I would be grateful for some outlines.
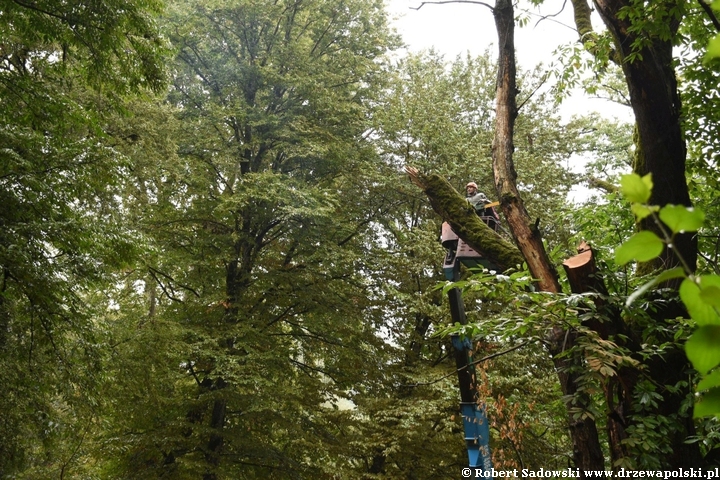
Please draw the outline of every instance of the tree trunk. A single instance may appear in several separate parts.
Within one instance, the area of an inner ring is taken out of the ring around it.
[[[498,35],[499,54],[496,93],[496,117],[495,134],[492,147],[493,167],[495,182],[502,209],[514,238],[523,255],[534,278],[538,279],[538,287],[542,292],[561,293],[556,271],[548,257],[543,244],[538,222],[532,223],[517,189],[516,176],[513,160],[514,147],[513,143],[514,127],[517,112],[516,97],[517,93],[516,76],[516,65],[514,53],[514,12],[511,0],[497,0],[493,11]],[[604,460],[595,422],[591,416],[585,414],[578,419],[571,411],[577,409],[585,411],[591,400],[586,396],[578,394],[577,384],[578,376],[574,368],[582,359],[562,355],[573,343],[573,333],[555,327],[549,335],[550,350],[564,397],[568,399],[568,424],[573,446],[573,459],[576,467],[582,470],[604,470]]]
[[[623,367],[618,369],[616,376],[607,376],[603,378],[602,387],[607,407],[606,430],[608,435],[611,464],[615,466],[615,462],[629,455],[622,442],[627,436],[625,429],[629,421],[627,416],[632,410],[632,395],[639,373],[635,368]],[[595,315],[582,322],[584,326],[595,332],[604,340],[612,340],[634,352],[639,350],[640,346],[632,337],[617,308],[606,304],[602,297],[594,297],[594,308],[581,309],[581,313],[595,312]],[[606,287],[597,269],[592,249],[583,241],[578,248],[578,255],[567,259],[563,264],[572,292],[576,294],[591,292],[607,295]]]
[[[636,157],[634,171],[640,175],[651,174],[654,184],[650,203],[655,205],[680,204],[691,205],[685,175],[686,148],[680,122],[681,108],[672,56],[673,41],[680,25],[682,9],[677,0],[665,0],[644,4],[627,0],[594,0],[596,8],[615,41],[616,50],[609,57],[622,66],[636,122]],[[662,388],[662,398],[656,410],[660,416],[678,417],[677,426],[671,434],[672,453],[664,460],[667,467],[689,467],[701,465],[702,461],[697,444],[687,444],[686,439],[694,433],[693,421],[687,414],[677,415],[689,392],[689,387],[671,390],[663,387],[682,383],[690,368],[682,350],[676,348],[666,352],[664,356],[647,361],[644,375]],[[606,397],[610,411],[609,430],[610,449],[613,459],[627,455],[622,440],[626,437],[625,430],[634,420],[623,417],[633,412],[633,391],[639,371],[619,371],[616,379],[608,379]],[[682,234],[675,237],[673,250],[666,249],[660,258],[638,268],[639,273],[679,266],[678,254],[694,271],[697,259],[697,242],[690,234]],[[582,40],[593,34],[586,0],[573,0],[578,31]],[[677,300],[663,300],[659,308],[650,314],[660,325],[685,313]],[[649,218],[640,223],[640,229],[654,231],[661,236],[660,227]],[[635,345],[624,345],[632,351],[639,351],[640,332],[635,332]],[[674,341],[669,333],[665,338],[655,338],[654,342]],[[633,340],[633,333],[621,331],[629,339]],[[625,325],[625,331],[630,329],[620,320],[616,325]]]
[[[641,175],[651,173],[654,184],[650,204],[663,206],[668,204],[691,205],[685,174],[686,147],[680,123],[681,108],[672,56],[673,38],[677,33],[681,18],[670,11],[678,5],[676,1],[655,2],[656,8],[665,10],[670,39],[655,32],[641,32],[633,31],[631,20],[620,15],[621,8],[631,8],[629,0],[595,0],[595,5],[605,24],[615,39],[629,91],[631,105],[635,116],[639,143],[634,170]],[[683,257],[694,271],[697,257],[697,244],[692,235],[684,234],[676,237],[675,252]],[[672,251],[666,251],[660,259],[652,264],[652,268],[671,268],[680,264]],[[659,232],[659,227],[649,220],[642,223],[641,228]],[[641,34],[644,46],[636,51],[633,46]]]
[[[517,93],[516,78],[516,66],[514,54],[514,13],[511,0],[498,0],[493,11],[498,35],[499,53],[496,98],[496,119],[494,140],[492,146],[493,168],[496,187],[501,208],[509,225],[511,233],[524,257],[532,274],[538,281],[540,290],[556,293],[561,291],[557,278],[557,273],[548,259],[537,224],[532,224],[516,185],[516,174],[513,162],[514,146],[513,142],[514,126],[517,115],[516,97]]]

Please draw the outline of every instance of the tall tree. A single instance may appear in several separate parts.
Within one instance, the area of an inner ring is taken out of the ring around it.
[[[144,230],[162,249],[147,258],[147,272],[139,279],[156,303],[154,322],[169,326],[165,356],[153,356],[158,373],[173,372],[169,379],[154,377],[167,391],[163,409],[150,419],[118,416],[112,434],[138,439],[131,449],[118,451],[105,468],[132,477],[171,475],[175,478],[266,478],[270,476],[328,478],[353,468],[345,446],[356,419],[352,409],[338,409],[377,377],[384,346],[372,325],[371,299],[360,264],[370,224],[387,209],[385,198],[373,196],[375,188],[366,171],[376,171],[376,156],[366,136],[368,109],[379,82],[385,54],[393,45],[381,3],[360,1],[238,1],[229,3],[181,2],[173,5],[166,31],[178,50],[169,101],[177,109],[179,125],[178,154],[138,188],[146,188]],[[150,411],[160,397],[149,389],[142,410]],[[145,435],[132,435],[141,427]]]
[[[126,97],[163,86],[162,41],[153,24],[160,3],[125,1],[95,2],[91,7],[82,2],[39,2],[4,2],[0,18],[3,41],[0,51],[0,136],[3,146],[0,156],[0,265],[3,271],[0,286],[0,379],[4,386],[0,395],[0,476],[13,476],[22,472],[34,477],[68,477],[93,421],[98,400],[93,393],[102,372],[98,368],[104,329],[93,321],[89,291],[103,282],[106,272],[123,264],[133,247],[114,214],[118,206],[114,188],[123,172],[123,158],[113,151],[103,132],[103,116],[123,102]]]
[[[484,190],[492,195],[491,162],[491,144],[493,132],[496,66],[488,53],[477,58],[459,58],[452,62],[446,62],[433,53],[408,57],[399,63],[396,83],[390,88],[386,106],[376,115],[381,131],[378,142],[386,153],[386,159],[394,164],[411,163],[450,181],[454,186],[464,185],[469,179],[478,180]],[[555,105],[550,98],[536,92],[545,78],[540,70],[520,73],[522,114],[518,119],[518,170],[532,179],[522,182],[519,187],[534,212],[561,212],[567,189],[575,177],[561,167],[572,154],[582,148],[574,139],[579,136],[575,127],[565,128],[553,113]],[[443,280],[439,267],[442,256],[436,244],[433,249],[420,245],[420,234],[426,237],[425,242],[436,242],[439,226],[429,213],[419,205],[405,215],[405,223],[388,217],[382,224],[399,243],[412,232],[412,241],[403,250],[410,263],[398,270],[391,283],[399,293],[427,289],[427,282]],[[429,292],[418,298],[419,305],[412,310],[420,322],[410,322],[405,328],[415,325],[423,327],[398,336],[396,343],[421,348],[422,355],[416,356],[414,365],[406,365],[404,385],[419,383],[413,390],[401,389],[403,405],[412,405],[413,398],[427,399],[432,386],[423,385],[429,372],[448,367],[446,361],[439,362],[451,347],[417,336],[444,328],[443,313],[447,317],[447,306],[435,300],[430,302]],[[497,458],[506,465],[544,465],[538,459],[547,445],[533,437],[528,422],[515,432],[514,442],[503,428],[508,425],[498,422],[498,431],[493,431],[493,441],[500,442],[513,454]],[[468,296],[466,301],[474,307],[471,317],[484,324],[513,310],[509,294],[506,305],[492,293],[478,297]],[[506,423],[520,420],[501,407],[503,395],[531,408],[532,400],[504,387],[492,368],[487,374],[498,395],[496,403],[489,399],[491,412],[506,416]],[[543,220],[558,241],[564,239],[561,215],[546,215]],[[397,444],[389,442],[386,472],[394,471],[395,457],[408,458],[403,450],[398,454],[390,447]],[[507,244],[509,262],[497,262],[513,266],[523,261],[516,248]],[[500,357],[497,369],[509,374],[521,365],[509,366]],[[538,352],[529,348],[516,358],[537,358]],[[483,226],[474,213],[465,211],[468,217],[476,220],[475,229]],[[408,281],[404,272],[418,273],[419,278]],[[466,202],[458,197],[457,210],[465,210]],[[549,437],[566,439],[564,432],[555,432]],[[417,202],[415,194],[407,193],[408,201]],[[528,433],[523,442],[517,442],[521,432]],[[420,269],[419,261],[435,267]],[[497,236],[487,228],[487,237]],[[398,427],[388,424],[385,431]],[[392,266],[402,261],[393,259]]]
[[[654,293],[656,300],[644,315],[625,313],[615,309],[597,310],[594,315],[583,315],[583,324],[573,328],[606,341],[618,342],[611,349],[617,357],[632,359],[628,365],[617,365],[599,376],[605,395],[606,423],[612,463],[615,467],[626,465],[653,467],[663,465],[674,467],[703,465],[711,458],[702,459],[698,445],[687,441],[696,433],[687,408],[692,390],[686,380],[689,366],[675,338],[683,335],[683,327],[674,320],[683,313],[676,298],[663,298],[661,291]],[[601,46],[610,44],[602,41],[591,29],[590,10],[585,1],[573,2],[581,40],[590,51],[621,63],[628,86],[630,102],[637,120],[637,145],[634,169],[641,174],[651,173],[659,179],[650,202],[663,206],[672,203],[688,205],[690,201],[685,176],[685,147],[680,120],[680,104],[672,54],[673,43],[679,41],[678,28],[689,6],[687,2],[660,2],[650,6],[642,2],[594,2],[616,45],[614,50],[602,52]],[[559,293],[556,277],[539,244],[532,245],[527,242],[533,235],[527,233],[528,217],[518,207],[512,158],[513,125],[515,112],[514,63],[512,50],[512,4],[500,1],[493,8],[500,37],[500,72],[498,78],[498,124],[496,135],[495,177],[506,215],[519,214],[513,232],[531,271],[543,290]],[[678,235],[676,248],[667,249],[659,262],[643,268],[669,268],[684,261],[694,269],[697,253],[696,240],[689,234]],[[583,363],[579,358],[559,370],[565,373],[575,399],[586,374],[577,375]],[[574,438],[576,451],[586,448],[590,442],[596,445],[594,457],[603,464],[595,425],[588,425],[585,434]],[[662,457],[636,454],[639,437],[653,430],[662,431],[662,435],[652,435],[640,443],[646,448],[665,449],[672,454]],[[429,194],[451,190],[435,178],[421,175],[416,180],[423,186],[435,185]],[[661,225],[646,221],[641,223],[640,228],[660,231]],[[563,334],[563,338],[584,341],[572,331]],[[450,194],[445,212],[449,212],[456,200]],[[602,285],[596,284],[592,287],[602,294],[605,290]],[[658,353],[648,353],[646,345],[652,345]],[[572,290],[578,293],[584,291],[579,283]],[[643,321],[636,323],[628,319],[642,317]],[[657,400],[646,401],[651,393]],[[583,350],[585,358],[593,353]],[[591,370],[595,360],[587,363]],[[604,298],[595,308],[607,302]],[[561,353],[566,359],[572,353]],[[576,463],[586,465],[576,457]],[[586,289],[591,282],[584,281]]]

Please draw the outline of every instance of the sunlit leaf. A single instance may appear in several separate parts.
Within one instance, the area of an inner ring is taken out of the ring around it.
[[[720,306],[720,288],[716,286],[708,286],[701,289],[700,293],[700,297],[703,302],[716,308]]]
[[[712,388],[709,392],[705,393],[695,405],[693,415],[696,418],[712,415],[716,415],[720,414],[720,388]]]
[[[653,213],[659,210],[659,206],[650,206],[640,203],[632,203],[631,206],[631,210],[635,216],[637,221],[639,221],[647,217]]]
[[[629,240],[616,249],[615,254],[616,261],[622,265],[633,260],[643,262],[648,261],[659,256],[663,249],[664,244],[660,238],[654,233],[650,231],[641,231],[632,236]]]
[[[707,60],[720,57],[720,34],[718,34],[709,41],[705,58]]]
[[[720,326],[714,325],[707,325],[699,328],[693,333],[687,341],[685,347],[686,353],[691,362],[696,370],[703,374],[705,374],[720,363]]]
[[[646,203],[649,201],[653,185],[651,175],[650,173],[642,177],[634,173],[633,174],[629,174],[621,176],[621,191],[622,193],[628,201],[636,203]]]
[[[704,213],[700,210],[686,207],[681,205],[668,205],[659,210],[659,217],[674,233],[685,232],[690,232],[697,231],[703,224],[705,217]]]
[[[700,392],[715,387],[720,386],[720,369],[716,369],[704,377],[698,384],[696,390]]]
[[[699,325],[720,325],[720,317],[717,310],[714,306],[720,301],[718,297],[720,294],[720,276],[714,275],[706,275],[700,277],[695,280],[689,279],[684,280],[680,287],[679,292],[681,299],[685,305],[691,318]],[[706,290],[707,292],[701,293]]]

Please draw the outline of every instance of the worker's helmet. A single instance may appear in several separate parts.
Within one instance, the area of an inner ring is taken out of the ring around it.
[[[469,182],[465,187],[465,189],[472,186],[473,187],[476,189],[478,188],[476,183],[474,182]]]

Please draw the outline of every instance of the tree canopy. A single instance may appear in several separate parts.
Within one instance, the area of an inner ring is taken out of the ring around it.
[[[637,121],[634,127],[590,115],[567,120],[558,115],[559,95],[575,73],[554,80],[548,68],[515,69],[512,39],[517,4],[500,0],[491,8],[500,33],[499,51],[448,59],[435,52],[405,53],[380,0],[181,0],[170,2],[109,0],[90,2],[9,1],[0,8],[0,267],[0,478],[252,479],[257,478],[455,478],[466,464],[449,332],[461,333],[474,342],[478,393],[488,411],[495,468],[655,468],[710,467],[717,463],[718,424],[713,414],[718,359],[712,355],[718,266],[716,140],[717,61],[703,54],[718,24],[712,9],[686,1],[595,1],[608,31],[593,31],[589,4],[573,0],[581,50],[566,49],[593,68],[594,88],[616,89],[622,77]],[[450,326],[439,234],[442,220],[503,271],[464,271],[461,282],[469,324]],[[499,204],[505,217],[499,236],[480,222],[459,191],[470,179]],[[593,261],[590,274],[562,270],[581,240],[591,242]],[[568,192],[581,183],[595,190],[587,202],[571,203]],[[704,415],[692,416],[696,388],[705,393]]]

